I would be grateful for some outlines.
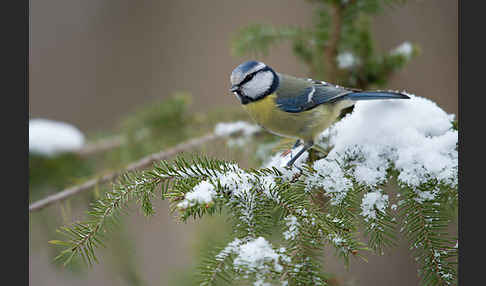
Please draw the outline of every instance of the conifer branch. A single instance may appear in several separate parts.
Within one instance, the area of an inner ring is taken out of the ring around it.
[[[355,238],[358,220],[357,208],[361,192],[367,189],[356,184],[349,185],[350,190],[342,189],[337,193],[325,188],[324,193],[331,197],[324,205],[313,203],[310,194],[316,185],[329,186],[328,171],[338,166],[322,159],[313,166],[292,175],[288,170],[275,168],[241,169],[233,162],[228,162],[195,156],[190,162],[179,157],[172,163],[162,161],[149,170],[124,174],[111,192],[106,193],[103,199],[92,205],[88,221],[60,229],[69,239],[65,241],[50,241],[67,248],[58,256],[67,263],[75,255],[79,255],[89,264],[97,261],[93,250],[101,244],[105,229],[112,224],[130,201],[138,201],[145,215],[153,215],[152,199],[156,197],[155,190],[160,185],[161,199],[169,199],[172,211],[179,210],[183,222],[191,217],[196,218],[214,214],[224,208],[229,208],[232,216],[235,241],[222,250],[213,259],[207,258],[200,270],[202,285],[213,285],[218,280],[229,280],[234,276],[254,279],[260,282],[279,280],[294,285],[325,285],[325,278],[321,273],[318,255],[324,244],[331,244],[347,262],[349,256],[367,248]],[[425,285],[437,278],[430,271],[438,272],[443,282],[456,280],[453,268],[455,253],[444,233],[431,233],[422,225],[425,220],[436,230],[448,225],[443,218],[443,208],[434,209],[433,215],[429,210],[416,206],[417,192],[409,191],[403,207],[407,215],[406,228],[415,247],[419,247],[418,256],[423,267]],[[265,237],[271,237],[275,225],[284,228],[282,234],[289,248],[272,249],[268,243],[266,250],[269,256],[253,262],[244,260],[241,254],[249,244],[267,243]],[[370,243],[371,248],[379,249],[388,244],[387,238],[394,227],[386,228],[392,221],[380,207],[375,209],[376,215],[364,225],[374,224],[378,227],[386,226],[381,232],[371,227],[373,237]],[[444,184],[442,192],[448,199],[456,193]],[[350,175],[351,167],[344,165],[343,178]],[[282,213],[275,222],[273,213],[277,210]],[[420,227],[415,227],[417,218],[422,223]],[[341,175],[334,171],[335,179]],[[320,167],[326,172],[313,169]],[[425,185],[426,189],[437,188]]]
[[[97,185],[106,183],[114,180],[123,172],[138,170],[150,166],[152,163],[169,158],[179,153],[209,142],[222,137],[212,133],[200,137],[191,139],[167,150],[152,154],[128,165],[125,169],[107,174],[99,178],[89,180],[83,184],[71,187],[56,193],[29,205],[29,212],[32,212],[40,210],[52,204],[66,199],[77,194],[91,189]]]
[[[452,285],[457,278],[456,269],[457,248],[453,246],[456,241],[446,230],[450,222],[449,216],[447,214],[447,204],[438,203],[438,201],[442,201],[443,197],[448,196],[447,189],[443,189],[442,192],[437,194],[437,198],[433,200],[420,198],[414,190],[404,186],[402,195],[406,197],[401,201],[400,212],[403,218],[403,226],[402,230],[410,243],[410,250],[412,250],[420,267],[420,276],[424,285]],[[427,190],[435,189],[434,183],[419,187]]]

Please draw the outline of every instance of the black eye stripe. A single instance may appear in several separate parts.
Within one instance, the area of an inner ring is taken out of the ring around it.
[[[239,85],[242,85],[251,80],[257,72],[259,72],[260,71],[256,71],[256,72],[254,72],[246,76],[244,79]]]
[[[271,71],[271,69],[267,66],[259,70],[253,72],[247,75],[238,85],[239,86],[240,86],[246,83],[252,79],[257,73],[265,71]]]

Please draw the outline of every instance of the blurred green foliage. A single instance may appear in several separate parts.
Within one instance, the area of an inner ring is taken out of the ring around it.
[[[33,154],[29,155],[29,188],[30,194],[29,199],[33,201],[37,200],[49,193],[50,189],[60,189],[71,184],[75,184],[83,177],[91,173],[95,166],[94,162],[84,160],[75,154],[69,153],[61,154],[53,158]]]
[[[384,86],[391,74],[403,68],[409,60],[419,54],[419,46],[413,45],[409,56],[398,53],[388,52],[381,53],[376,50],[371,29],[371,20],[373,15],[384,11],[384,6],[395,6],[406,2],[401,0],[363,0],[357,1],[316,0],[308,2],[315,2],[315,16],[313,25],[309,27],[294,27],[290,26],[280,27],[263,24],[253,24],[240,29],[232,38],[232,53],[237,56],[249,55],[262,56],[267,56],[270,49],[286,41],[290,42],[295,56],[308,67],[310,77],[345,86],[350,86],[363,89],[370,87],[380,87]],[[352,56],[353,63],[348,65],[340,65],[337,58],[344,53]]]

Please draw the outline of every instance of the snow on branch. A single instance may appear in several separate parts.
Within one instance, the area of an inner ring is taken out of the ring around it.
[[[413,50],[413,45],[409,42],[405,42],[403,43],[391,51],[391,54],[394,55],[399,55],[403,56],[407,59],[408,59],[412,56]]]
[[[250,136],[262,130],[259,126],[243,121],[238,121],[234,122],[225,122],[219,123],[215,126],[214,131],[215,134],[219,136],[228,136],[236,134],[240,132],[243,133],[243,136]]]
[[[239,121],[234,124],[230,123],[226,123],[225,125],[217,125],[214,132],[198,138],[194,138],[169,149],[157,153],[151,154],[135,162],[130,163],[124,170],[121,170],[104,175],[98,178],[89,180],[82,184],[65,189],[29,205],[29,210],[30,212],[39,210],[51,204],[68,198],[74,195],[91,189],[97,185],[110,182],[117,178],[120,174],[145,168],[155,162],[169,158],[179,153],[220,138],[222,137],[229,136],[243,132],[243,137],[252,135],[260,130],[256,125],[252,125],[243,121]],[[221,126],[224,127],[222,132]]]
[[[63,153],[76,151],[81,149],[85,142],[85,135],[77,128],[70,124],[63,122],[39,118],[29,119],[29,152],[50,157]]]
[[[353,113],[344,118],[323,134],[333,148],[324,160],[332,160],[354,166],[351,171],[353,176],[358,182],[371,187],[375,186],[385,181],[388,169],[393,168],[399,173],[398,180],[400,184],[415,189],[424,200],[433,198],[422,193],[417,187],[432,179],[451,187],[457,187],[458,152],[456,147],[458,140],[458,132],[452,128],[453,115],[446,113],[433,102],[427,99],[410,94],[411,99],[404,101],[387,100],[368,102],[358,102],[355,106]],[[319,168],[320,161],[315,161],[314,166]]]

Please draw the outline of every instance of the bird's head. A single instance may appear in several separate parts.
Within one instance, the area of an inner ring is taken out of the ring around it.
[[[276,73],[269,67],[262,62],[254,61],[248,61],[239,65],[232,71],[230,79],[232,85],[230,91],[234,93],[239,99],[242,104],[245,104],[262,99],[266,96],[274,92],[278,86],[279,79]]]

